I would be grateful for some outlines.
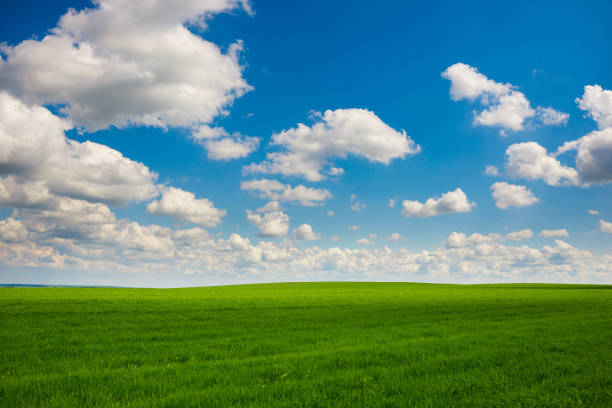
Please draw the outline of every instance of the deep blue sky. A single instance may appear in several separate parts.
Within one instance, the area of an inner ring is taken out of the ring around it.
[[[189,129],[136,127],[119,130],[113,127],[93,133],[70,131],[67,135],[79,141],[90,140],[110,146],[132,160],[139,161],[159,174],[159,181],[213,200],[215,207],[228,210],[222,224],[208,231],[225,237],[235,231],[257,243],[257,229],[245,219],[245,210],[263,206],[267,201],[239,189],[240,181],[256,178],[242,174],[243,165],[264,161],[271,135],[301,123],[310,124],[309,112],[353,108],[367,108],[393,129],[404,130],[422,149],[422,153],[383,165],[356,156],[333,161],[345,170],[344,176],[315,183],[295,177],[265,176],[289,184],[328,189],[335,196],[322,207],[308,207],[283,203],[294,227],[306,222],[322,235],[316,246],[357,247],[355,240],[374,233],[381,237],[398,231],[406,240],[376,244],[416,251],[435,248],[453,231],[488,234],[530,229],[537,233],[527,244],[536,248],[552,240],[536,237],[539,230],[567,228],[570,244],[601,254],[611,251],[612,235],[597,231],[598,219],[612,220],[611,185],[552,187],[541,181],[485,175],[485,166],[491,164],[503,169],[505,148],[514,143],[535,141],[551,151],[598,128],[596,123],[577,107],[575,100],[583,95],[585,85],[597,84],[612,90],[612,54],[610,50],[612,3],[605,1],[573,2],[568,1],[500,2],[323,1],[293,2],[254,0],[252,17],[239,10],[214,16],[205,31],[192,27],[193,32],[225,49],[238,39],[244,40],[243,77],[255,89],[234,101],[228,116],[217,118],[213,124],[234,132],[261,138],[261,147],[246,158],[228,161],[207,160],[206,151],[188,138]],[[494,81],[512,84],[529,99],[531,106],[550,106],[571,116],[565,126],[541,126],[499,135],[499,127],[474,126],[472,122],[477,105],[466,100],[454,101],[449,97],[450,82],[440,74],[458,61],[470,65]],[[81,9],[90,2],[50,1],[3,2],[0,20],[0,39],[12,47],[29,38],[42,38],[68,8]],[[460,187],[477,206],[470,212],[422,218],[407,218],[400,215],[401,200],[425,201]],[[496,207],[489,186],[502,180],[528,187],[540,201],[533,205],[503,211]],[[127,218],[144,224],[183,225],[170,218],[146,213],[146,201],[111,207],[119,218]],[[367,206],[358,212],[349,209],[351,193]],[[390,197],[399,201],[393,210],[386,205]],[[573,166],[573,156],[562,156],[563,163]],[[359,231],[347,231],[348,225],[360,225]],[[601,213],[597,218],[586,211],[596,209]],[[329,240],[334,234],[341,237],[340,243]],[[327,210],[333,210],[336,217],[326,217]],[[7,218],[11,207],[0,212]],[[298,248],[312,245],[299,242]]]

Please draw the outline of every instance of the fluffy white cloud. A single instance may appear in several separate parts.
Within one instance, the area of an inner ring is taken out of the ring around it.
[[[612,182],[612,127],[599,131],[594,131],[575,141],[567,142],[557,150],[557,154],[561,154],[571,150],[576,150],[576,166],[581,183],[588,185],[594,183],[607,183]]]
[[[557,160],[554,156],[549,154],[544,147],[535,142],[526,142],[510,145],[506,150],[506,170],[509,175],[513,177],[519,177],[529,179],[541,179],[550,185],[575,185],[579,184],[578,172],[573,168],[564,165]]]
[[[495,182],[490,188],[497,207],[504,210],[510,207],[515,207],[519,208],[531,205],[539,201],[531,191],[524,186],[511,184],[504,182]]]
[[[323,201],[332,198],[332,194],[328,190],[324,189],[311,188],[300,185],[293,187],[281,183],[275,180],[265,179],[260,179],[241,182],[241,190],[258,191],[261,198],[291,202],[297,202],[305,206],[315,206],[322,205]]]
[[[219,160],[226,160],[242,158],[247,156],[258,148],[259,144],[259,138],[244,136],[239,133],[235,133],[231,135],[223,128],[217,127],[211,127],[207,125],[201,125],[196,132],[192,134],[193,139],[198,143],[204,146],[207,150],[208,159]]]
[[[247,219],[249,221],[258,228],[258,235],[262,237],[278,237],[285,236],[289,230],[289,216],[282,212],[277,202],[272,202],[254,212],[246,209]]]
[[[16,195],[30,195],[29,201],[33,199],[33,189],[37,189],[42,194],[50,193],[89,200],[123,204],[133,200],[140,201],[153,197],[158,193],[154,182],[157,175],[141,163],[130,160],[117,151],[106,146],[87,141],[82,143],[66,138],[64,132],[72,127],[70,122],[52,114],[49,110],[39,106],[28,106],[5,92],[0,92],[0,171],[0,175],[12,175],[20,177],[32,183],[23,185],[24,190]]]
[[[82,231],[89,231],[87,238],[79,239],[66,235],[67,231],[48,228],[47,219],[36,217],[34,209],[30,214],[16,215],[0,222],[0,237],[9,236],[7,232],[15,230],[9,241],[3,240],[0,246],[0,265],[21,266],[99,271],[112,269],[135,278],[139,272],[146,272],[146,279],[157,273],[174,277],[192,274],[206,274],[207,278],[219,282],[270,281],[338,279],[449,282],[608,282],[612,272],[612,255],[595,255],[556,239],[554,244],[535,248],[502,244],[506,237],[495,234],[474,234],[452,233],[442,246],[418,252],[412,252],[402,248],[395,250],[387,248],[326,248],[312,247],[301,250],[294,247],[289,239],[279,242],[261,241],[256,244],[237,234],[233,234],[227,239],[213,239],[204,231],[197,228],[186,230],[174,230],[153,225],[145,226],[121,220],[92,224]],[[367,238],[364,244],[372,241]]]
[[[569,114],[558,111],[550,107],[544,107],[538,106],[536,109],[536,116],[538,119],[538,121],[545,125],[566,125],[569,119]]]
[[[584,93],[582,98],[575,98],[579,108],[588,112],[588,114],[592,119],[596,121],[600,129],[604,129],[612,127],[612,91],[602,89],[601,85],[588,85],[584,87]]]
[[[540,231],[539,236],[547,238],[554,237],[566,237],[570,236],[566,229],[559,229],[555,230],[544,230]]]
[[[535,116],[535,112],[531,107],[529,102],[522,92],[514,91],[510,91],[509,93],[498,97],[495,103],[482,111],[474,117],[474,123],[478,125],[489,126],[496,126],[516,131],[522,130],[526,119]]]
[[[238,42],[229,47],[227,53],[223,53],[218,46],[193,34],[184,24],[188,23],[205,27],[205,22],[211,15],[240,7],[250,10],[246,1],[228,0],[195,1],[147,1],[97,0],[94,8],[79,11],[69,10],[42,40],[26,40],[14,47],[4,46],[3,51],[7,60],[0,60],[0,86],[29,103],[61,105],[64,114],[78,127],[93,131],[111,126],[122,127],[132,124],[164,127],[171,126],[192,126],[199,123],[209,123],[217,116],[224,113],[233,100],[251,89],[242,76],[242,68],[238,62],[242,44]]]
[[[307,224],[303,224],[294,230],[295,239],[300,240],[305,240],[310,241],[319,240],[320,238],[320,234],[314,233],[314,232],[311,226]]]
[[[517,231],[506,234],[506,238],[515,241],[519,241],[531,238],[533,234],[532,230],[528,229],[524,229],[526,230]]]
[[[27,238],[27,230],[21,221],[11,217],[0,221],[0,242],[24,242]]]
[[[402,131],[397,131],[386,124],[372,112],[365,109],[340,109],[326,111],[322,114],[313,114],[316,121],[311,127],[300,123],[297,127],[272,135],[272,145],[280,146],[283,151],[267,153],[267,160],[261,163],[254,163],[245,167],[245,171],[253,173],[277,173],[289,176],[301,176],[310,181],[319,181],[325,178],[325,174],[333,175],[342,174],[342,169],[331,166],[330,161],[335,158],[344,158],[348,155],[362,156],[371,161],[385,164],[389,164],[391,160],[418,153],[421,148]]]
[[[194,194],[174,187],[168,187],[163,190],[161,199],[151,202],[147,206],[147,212],[157,215],[166,215],[180,221],[189,221],[207,227],[213,227],[220,223],[222,218],[226,213],[226,211],[215,208],[212,202],[205,198],[201,199],[196,199]]]
[[[469,212],[477,204],[469,202],[465,193],[459,187],[456,190],[445,193],[439,199],[429,198],[424,204],[417,201],[405,200],[402,203],[402,214],[406,217],[413,217],[424,218],[442,214],[464,212]]]
[[[607,222],[603,220],[600,220],[599,227],[600,230],[604,232],[611,233],[612,233],[612,222]]]
[[[464,99],[474,101],[478,99],[483,108],[480,112],[475,112],[474,119],[474,125],[495,126],[516,131],[522,130],[527,119],[534,118],[534,122],[546,125],[557,125],[566,123],[569,115],[558,111],[550,107],[538,107],[534,110],[531,106],[529,101],[524,94],[516,90],[514,86],[508,83],[500,83],[490,79],[479,72],[476,68],[463,63],[457,63],[447,68],[441,76],[451,81],[450,95],[452,100],[457,101]]]

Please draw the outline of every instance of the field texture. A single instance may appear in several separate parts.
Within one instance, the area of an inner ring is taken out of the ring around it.
[[[64,288],[0,288],[0,407],[34,406],[55,407],[111,406],[153,407],[228,406],[390,407],[515,406],[612,407],[612,287],[555,285],[499,285],[465,286],[392,283],[300,283],[161,290],[145,289]]]

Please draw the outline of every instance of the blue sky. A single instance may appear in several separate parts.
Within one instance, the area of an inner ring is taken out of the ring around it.
[[[6,153],[0,156],[0,282],[164,286],[304,280],[406,280],[456,282],[539,281],[570,282],[612,282],[612,236],[612,83],[608,2],[532,2],[504,7],[490,2],[310,2],[299,4],[267,1],[131,2],[132,8],[117,0],[95,2],[61,2],[2,5],[0,84],[4,106],[0,143]],[[245,183],[264,180],[267,190],[246,190]],[[273,143],[284,136],[294,144]],[[74,14],[57,23],[70,7]],[[497,174],[487,174],[486,166],[495,166]]]

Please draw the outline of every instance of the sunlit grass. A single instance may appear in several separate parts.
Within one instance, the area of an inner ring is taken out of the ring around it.
[[[23,288],[0,288],[0,407],[25,406],[68,407],[104,405],[148,407],[153,406],[339,406],[576,406],[595,407],[612,405],[612,287],[568,285],[491,285],[469,286],[390,283],[299,283],[180,289]]]

